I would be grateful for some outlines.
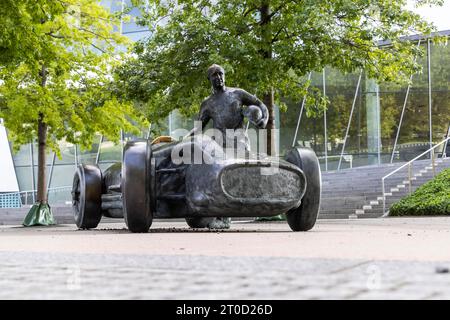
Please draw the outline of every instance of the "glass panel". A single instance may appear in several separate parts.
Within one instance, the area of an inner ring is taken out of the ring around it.
[[[70,186],[72,185],[72,180],[75,172],[75,168],[74,164],[70,165],[64,164],[66,165],[55,165],[53,169],[52,182],[51,180],[50,188],[56,188]]]
[[[74,164],[69,165],[67,164],[62,165],[60,164],[54,166],[53,171],[52,180],[50,185],[50,189],[48,195],[49,202],[53,205],[57,204],[61,205],[70,204],[71,202],[71,189],[73,178],[75,172],[75,168]]]
[[[450,122],[450,45],[431,45],[431,74],[432,96],[432,114],[433,142],[437,143],[441,141],[446,137]]]
[[[59,144],[60,151],[61,155],[61,159],[57,157],[55,159],[55,164],[66,164],[74,166],[75,162],[75,147],[73,144],[63,141],[62,140]]]
[[[96,135],[98,136],[93,140],[95,141],[89,150],[84,150],[80,148],[78,148],[78,163],[89,164],[95,164],[96,157],[99,144],[100,140],[100,135]]]
[[[328,170],[335,170],[337,169],[347,126],[358,80],[359,73],[353,74],[343,74],[335,70],[327,68],[326,71],[326,93],[330,102],[327,111],[327,132],[328,148],[327,152],[328,160]],[[341,168],[346,168],[353,164],[351,161],[352,156],[346,156],[341,164]],[[345,151],[347,154],[349,149],[347,146]]]
[[[324,130],[324,114],[322,111],[319,116],[306,117],[305,125],[304,128],[311,127],[311,129],[307,129],[305,133],[310,135],[306,136],[302,134],[304,146],[308,146],[308,142],[310,146],[314,150],[319,158],[322,170],[325,170],[325,152],[324,145],[325,141]],[[311,78],[311,85],[315,87],[323,93],[323,76],[322,72],[313,72]]]
[[[119,142],[118,144],[107,140],[105,138],[101,145],[99,158],[99,162],[103,163],[107,162],[110,163],[119,161],[119,163],[122,159],[122,147]]]
[[[429,125],[428,102],[428,94],[426,91],[416,90],[412,90],[409,98],[407,102],[404,118],[400,134],[397,148],[398,152],[398,159],[401,161],[408,161],[412,159],[416,156],[430,148],[429,141]]]
[[[31,170],[29,166],[27,167],[16,167],[16,173],[18,181],[20,191],[27,190],[31,190],[33,189],[32,182]]]
[[[13,153],[13,161],[15,166],[29,166],[31,159],[30,161],[31,156],[30,155],[30,145],[28,144],[21,146],[19,150],[17,152]]]
[[[428,128],[428,104],[427,100],[428,84],[428,76],[426,51],[427,49],[426,41],[420,46],[425,54],[417,60],[422,65],[422,72],[412,76],[412,83],[406,104],[404,116],[398,139],[393,161],[408,161],[420,153],[429,148],[429,144],[425,144],[429,140],[427,132]],[[381,83],[380,88],[381,122],[382,150],[382,163],[390,162],[397,132],[399,128],[400,118],[407,91],[407,85],[401,85],[393,83]]]
[[[450,91],[439,91],[437,90],[432,92],[432,116],[433,138],[433,142],[438,143],[445,139],[450,125]]]
[[[327,69],[325,74],[326,76],[326,93],[330,103],[327,110],[327,129],[328,141],[327,146],[328,166],[328,170],[333,170],[337,169],[354,96],[359,75],[358,73],[344,75],[337,71],[332,69]],[[367,165],[367,150],[362,150],[367,147],[367,141],[361,142],[362,133],[365,129],[365,113],[361,112],[361,84],[359,93],[356,101],[348,138],[345,150],[345,156],[342,161],[341,168],[347,168],[359,163],[363,165]],[[323,115],[308,118],[304,110],[297,138],[297,145],[309,147],[313,148],[317,154],[321,163],[322,169],[325,169],[324,134],[324,119]],[[282,153],[291,146],[301,106],[301,101],[295,103],[291,101],[286,101],[288,105],[288,109],[286,113],[281,113],[281,143]],[[322,73],[312,73],[312,85],[322,91]],[[361,152],[365,152],[361,163]]]

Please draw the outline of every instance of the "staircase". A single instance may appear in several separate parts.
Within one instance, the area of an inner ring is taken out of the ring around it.
[[[346,169],[338,171],[322,172],[322,192],[321,207],[319,218],[373,218],[383,216],[382,186],[381,183],[381,178],[399,167],[405,163],[396,163],[394,164],[389,164],[359,167],[351,169]],[[394,203],[409,194],[408,173],[407,167],[385,180],[386,200],[386,211]],[[419,186],[433,178],[433,171],[429,160],[418,160],[412,163],[412,178],[411,189],[413,193]],[[450,158],[437,159],[435,169],[437,174],[446,168],[450,168]]]

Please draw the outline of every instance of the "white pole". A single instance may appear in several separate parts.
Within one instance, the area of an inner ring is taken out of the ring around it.
[[[413,73],[410,77],[410,82],[407,87],[407,88],[403,105],[401,114],[394,144],[391,156],[390,164],[391,162],[392,164],[398,140],[400,131],[401,129],[403,119],[407,101],[409,94],[411,86],[411,82],[413,77]],[[418,48],[420,47],[421,41],[420,39],[418,42]],[[416,61],[416,58],[418,57],[415,57],[414,61]]]
[[[102,134],[101,136],[97,152],[95,164],[97,165],[99,161],[100,152],[101,148],[101,143],[102,145],[103,141],[104,138]]]
[[[299,127],[303,112],[306,100],[306,93],[303,97],[301,105],[301,107],[298,119],[294,136],[292,144],[292,147],[295,147],[296,141],[296,140],[298,133]],[[311,78],[312,72],[310,72],[308,76],[308,80],[312,79]]]
[[[431,83],[431,54],[430,39],[428,39],[427,42],[427,52],[428,72],[428,94],[429,102],[428,100],[429,106],[429,136],[430,148],[434,147],[433,146],[432,139],[432,104]],[[430,159],[433,159],[432,154],[435,151],[431,150],[430,153]]]
[[[380,100],[379,95],[379,86],[378,84],[376,90],[377,98],[377,151],[378,165],[382,164],[381,163],[381,118]]]
[[[49,175],[47,186],[47,194],[48,192],[49,191],[52,179],[54,166],[55,164],[56,157],[56,153],[54,151],[53,153],[52,162]]]
[[[35,182],[34,165],[34,158],[33,145],[33,141],[31,141],[30,146],[30,160],[31,166],[32,184],[32,195],[33,203],[35,203]]]
[[[325,171],[328,171],[328,164],[327,147],[328,143],[327,136],[327,113],[325,108],[324,113],[324,133],[325,159]],[[325,98],[326,96],[326,91],[325,72],[325,67],[323,70],[323,94]]]
[[[77,168],[78,164],[78,152],[77,148],[78,148],[77,144],[74,144],[74,156],[75,168]]]
[[[360,84],[362,76],[362,71],[361,69],[357,84],[353,101],[350,114],[349,117],[348,125],[347,126],[343,144],[340,157],[339,159],[338,168],[337,170],[340,170],[342,159],[344,152],[346,144],[348,137],[349,130],[351,123],[352,117],[354,110],[355,105],[358,94]]]

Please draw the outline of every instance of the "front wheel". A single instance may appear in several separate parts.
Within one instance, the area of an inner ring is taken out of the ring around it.
[[[77,227],[83,229],[97,228],[102,216],[101,204],[102,184],[102,175],[101,171],[97,166],[89,165],[82,165],[80,164],[77,169],[74,176],[72,190],[72,209]]]
[[[313,150],[306,148],[293,148],[286,156],[286,160],[300,168],[304,172],[306,179],[306,190],[299,207],[289,210],[286,214],[287,221],[290,227],[294,231],[307,231],[313,228],[317,219],[320,209],[321,187],[321,172],[318,159]]]
[[[151,208],[151,185],[150,180],[151,147],[147,141],[129,141],[124,148],[122,172],[122,186],[123,210],[125,221],[129,230],[137,233],[148,232],[153,220],[153,216]]]

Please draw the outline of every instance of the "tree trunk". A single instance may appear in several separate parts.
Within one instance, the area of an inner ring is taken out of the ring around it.
[[[37,194],[37,201],[41,203],[47,203],[47,199],[46,176],[46,146],[47,126],[43,120],[43,115],[40,113],[38,123],[38,171]]]
[[[47,130],[47,126],[44,121],[44,117],[42,113],[39,113],[38,126],[38,172],[37,195],[37,201],[41,203],[47,203],[46,173],[46,148]],[[42,68],[40,72],[41,80],[41,86],[45,87],[47,79],[47,71],[45,65],[42,65]]]
[[[266,127],[267,131],[267,151],[268,155],[273,155],[276,149],[275,148],[275,132],[271,130],[275,129],[275,119],[274,106],[273,108],[274,102],[274,98],[273,91],[264,95],[263,100],[264,103],[268,109],[269,117],[268,122]]]
[[[261,22],[260,20],[261,28],[262,47],[261,54],[264,59],[272,60],[272,35],[270,23],[271,22],[270,7],[269,1],[265,0],[262,4],[260,8]],[[267,151],[268,155],[273,155],[275,151],[275,136],[273,136],[274,132],[271,130],[275,129],[274,97],[273,89],[270,89],[269,92],[264,93],[263,98],[264,103],[268,109],[269,117],[266,129],[267,129]]]

